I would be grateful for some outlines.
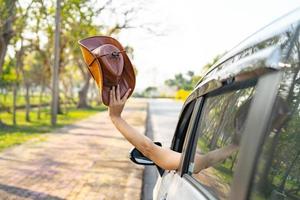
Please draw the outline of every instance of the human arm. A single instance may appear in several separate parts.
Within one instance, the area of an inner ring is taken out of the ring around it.
[[[195,164],[194,173],[198,173],[202,170],[210,167],[224,160],[238,150],[239,146],[236,144],[230,144],[230,145],[214,150],[207,153],[203,155],[199,154],[196,154],[195,159]]]
[[[109,114],[112,121],[115,126],[126,139],[134,146],[144,155],[151,160],[160,167],[164,169],[170,170],[174,170],[178,169],[180,161],[181,153],[176,152],[171,150],[167,148],[163,148],[154,144],[149,138],[144,135],[140,133],[130,125],[122,118],[121,114],[127,99],[130,92],[130,88],[122,98],[120,96],[120,90],[118,85],[116,89],[114,86],[110,92]]]
[[[110,93],[109,115],[113,123],[123,136],[145,156],[151,160],[156,164],[162,168],[168,170],[177,170],[180,163],[181,153],[176,152],[170,149],[161,147],[153,143],[154,142],[144,135],[140,133],[130,125],[122,118],[121,114],[129,94],[130,90],[129,89],[122,99],[120,96],[119,86],[118,88],[113,87]],[[210,167],[221,161],[225,159],[238,149],[238,145],[232,144],[227,146],[210,152],[204,155],[196,154],[195,161],[195,166],[194,173],[198,173],[203,169]]]

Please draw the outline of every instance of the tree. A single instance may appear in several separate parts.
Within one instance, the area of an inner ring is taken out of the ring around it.
[[[201,69],[200,75],[194,75],[196,74],[192,71],[188,71],[185,77],[182,73],[176,74],[175,73],[175,77],[173,79],[169,79],[165,81],[165,85],[170,86],[170,87],[174,86],[178,89],[177,90],[183,89],[184,90],[192,90],[202,78],[211,68],[224,54],[220,55],[218,55],[214,57],[212,61],[203,66],[202,71]]]
[[[143,91],[142,96],[147,97],[151,97],[155,96],[158,91],[157,87],[150,86],[148,87]]]
[[[17,79],[13,66],[15,65],[15,60],[11,58],[9,59],[7,59],[3,66],[3,71],[1,76],[0,77],[0,90],[4,90],[6,91],[2,93],[5,95],[7,95],[9,89],[13,86]],[[1,111],[8,110],[10,108],[0,102],[0,113],[1,115]],[[0,127],[5,125],[2,121],[0,116]]]
[[[194,86],[193,83],[195,82],[193,78],[194,76],[194,72],[190,71],[187,72],[187,77],[183,77],[185,76],[181,73],[177,74],[176,73],[174,79],[169,79],[165,81],[165,83],[166,85],[171,87],[174,86],[179,90],[180,89],[188,90],[192,90]]]
[[[72,21],[70,19],[64,23],[69,23],[73,30],[71,31],[66,30],[66,34],[72,33],[72,36],[66,37],[64,41],[68,41],[67,37],[68,38],[77,40],[85,37],[89,35],[100,35],[104,34],[110,36],[116,36],[123,30],[131,28],[135,28],[139,25],[134,25],[135,14],[136,14],[141,3],[137,3],[135,7],[129,7],[125,4],[119,3],[115,3],[110,0],[106,0],[100,7],[96,7],[89,2],[83,1],[76,1],[81,3],[78,8],[84,7],[88,7],[88,13],[86,10],[78,9],[79,10],[73,9],[76,12],[72,14],[75,15],[80,19],[80,23],[76,20]],[[81,57],[81,53],[77,47],[72,49],[71,49],[75,56],[74,58],[79,68],[82,75],[83,81],[84,79],[82,88],[78,91],[78,95],[79,99],[77,106],[79,108],[84,108],[89,107],[88,103],[87,98],[88,91],[90,87],[90,82],[91,76],[85,65],[86,64],[77,58]],[[101,20],[102,13],[105,13],[105,11],[110,11],[109,13],[111,14],[113,19],[116,19],[115,23],[111,25],[102,24],[100,25],[94,22],[94,18],[98,15]],[[133,50],[130,46],[125,47],[126,51],[129,55],[133,57]],[[74,32],[74,27],[78,28],[77,34],[73,34]],[[72,4],[65,4],[68,5],[66,9]]]
[[[55,40],[54,59],[54,63],[52,73],[52,95],[51,114],[51,123],[52,125],[56,125],[58,108],[59,88],[58,82],[59,76],[60,53],[60,26],[61,6],[61,0],[56,0],[56,7],[55,26]]]
[[[2,71],[5,58],[7,50],[7,48],[14,33],[13,26],[13,24],[16,18],[16,4],[17,0],[0,0],[0,27],[0,76],[2,73]]]

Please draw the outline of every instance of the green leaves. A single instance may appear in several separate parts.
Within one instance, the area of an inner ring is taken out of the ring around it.
[[[3,68],[3,72],[0,76],[0,87],[10,87],[14,82],[19,81],[15,71],[15,60],[14,60],[10,58],[9,59],[8,58],[4,64]]]

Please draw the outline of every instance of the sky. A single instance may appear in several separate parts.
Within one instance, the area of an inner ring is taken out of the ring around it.
[[[173,78],[176,73],[181,73],[185,74],[190,70],[194,71],[198,75],[201,71],[201,67],[212,60],[215,56],[231,49],[244,39],[259,29],[292,10],[300,6],[300,0],[253,0],[249,1],[235,0],[211,0],[207,1],[199,0],[148,0],[142,12],[139,12],[136,18],[136,24],[154,24],[153,28],[160,34],[153,34],[140,28],[124,30],[120,34],[119,39],[123,46],[128,45],[134,47],[134,57],[132,61],[138,70],[136,89],[138,92],[149,86],[161,86],[167,78]]]

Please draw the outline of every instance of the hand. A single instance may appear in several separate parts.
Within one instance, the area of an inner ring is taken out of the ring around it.
[[[114,85],[112,89],[110,92],[109,112],[110,117],[112,118],[116,117],[120,117],[123,110],[125,104],[130,93],[131,89],[128,89],[128,90],[122,98],[120,96],[120,89],[119,84],[116,88]]]

